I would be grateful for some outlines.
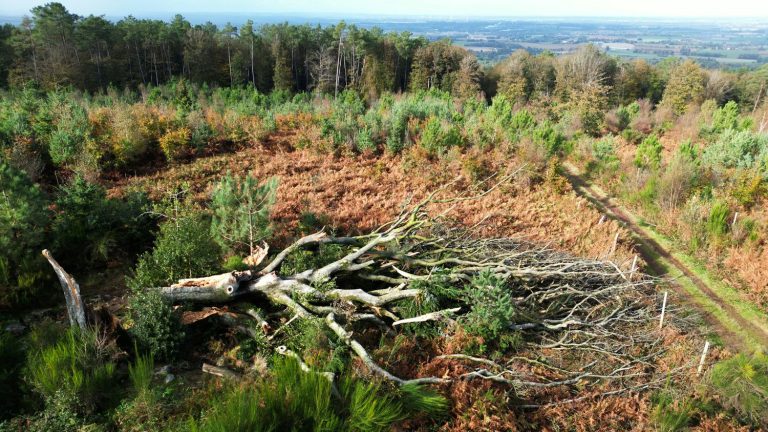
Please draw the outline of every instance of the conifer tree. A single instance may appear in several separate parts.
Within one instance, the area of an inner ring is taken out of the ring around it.
[[[229,172],[217,186],[213,193],[212,199],[213,221],[211,229],[215,239],[223,248],[236,252],[247,247],[249,254],[253,255],[256,249],[257,243],[264,239],[271,233],[270,212],[276,198],[276,192],[278,184],[277,178],[273,177],[259,186],[257,179],[249,174],[239,183]]]

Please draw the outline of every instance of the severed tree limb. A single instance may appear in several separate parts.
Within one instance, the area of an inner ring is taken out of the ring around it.
[[[392,323],[392,327],[406,324],[413,323],[417,323],[429,321],[440,321],[444,320],[449,319],[448,316],[456,313],[460,311],[461,307],[446,309],[444,310],[433,312],[410,318],[398,320]]]
[[[441,384],[450,382],[452,380],[445,378],[429,377],[406,380],[398,377],[385,370],[375,363],[362,345],[351,337],[351,333],[347,332],[342,326],[335,321],[335,316],[331,313],[326,318],[326,323],[331,330],[347,345],[352,349],[370,370],[376,374],[381,376],[388,380],[392,381],[401,386],[408,384]]]
[[[241,377],[241,375],[235,372],[225,368],[212,365],[207,363],[203,363],[202,368],[202,372],[210,374],[232,380],[239,380]]]
[[[265,334],[267,334],[270,332],[271,328],[270,324],[253,308],[249,308],[246,313],[257,321],[257,323]]]
[[[87,325],[86,312],[84,304],[80,295],[80,289],[78,284],[74,278],[62,268],[49,251],[46,249],[41,252],[48,261],[57,275],[63,289],[70,323],[73,326],[77,325],[80,329],[85,329]]]

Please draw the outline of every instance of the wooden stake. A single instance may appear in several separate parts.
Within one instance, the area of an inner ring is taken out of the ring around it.
[[[710,345],[709,341],[706,341],[705,344],[704,348],[699,364],[697,372],[697,375],[700,375],[702,373],[706,358]]]
[[[732,223],[732,228],[735,227],[739,213],[737,212],[735,212]]]
[[[633,259],[633,260],[630,271],[629,280],[630,281],[634,280],[633,279],[634,274],[637,269],[637,263],[638,255],[636,254]]]
[[[668,295],[668,291],[665,291],[664,294],[662,308],[661,312],[659,326],[660,330],[663,326],[665,315],[665,311],[667,303]]]
[[[619,232],[617,232],[614,238],[614,240],[612,246],[608,255],[608,258],[612,257],[614,254],[616,250],[618,241],[619,239]]]

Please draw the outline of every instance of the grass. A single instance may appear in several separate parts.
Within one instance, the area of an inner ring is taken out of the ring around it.
[[[152,355],[145,355],[137,354],[135,362],[129,366],[129,377],[137,394],[142,395],[150,391],[153,372],[154,370],[154,360]]]
[[[434,416],[447,411],[447,402],[442,396],[415,387],[393,392],[386,392],[382,384],[362,381],[348,377],[338,380],[338,394],[324,375],[302,371],[295,359],[276,358],[269,377],[261,378],[255,382],[230,388],[217,400],[212,401],[210,410],[199,420],[189,420],[188,429],[194,432],[325,431],[389,431],[393,424],[419,411]]]
[[[70,329],[54,344],[31,351],[27,364],[27,375],[35,390],[50,402],[60,391],[75,400],[87,410],[103,405],[114,391],[115,363],[109,361],[108,352],[104,350],[97,331],[87,330],[81,331],[77,328]]]
[[[671,239],[659,233],[649,225],[639,222],[638,224],[643,230],[646,235],[671,253],[672,257],[684,265],[711,289],[719,299],[733,307],[739,315],[768,334],[768,323],[765,318],[765,314],[754,304],[744,299],[738,290],[715,278],[700,261],[684,253],[677,251]],[[758,350],[765,346],[760,341],[760,337],[746,329],[715,301],[672,263],[662,257],[658,257],[658,261],[667,268],[667,272],[694,300],[701,308],[712,315],[726,329],[742,338],[745,345],[752,350]]]

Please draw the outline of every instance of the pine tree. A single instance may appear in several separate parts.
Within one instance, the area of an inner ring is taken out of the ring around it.
[[[211,230],[216,241],[225,249],[236,252],[247,248],[250,255],[254,254],[258,243],[271,234],[270,212],[276,198],[278,180],[274,177],[259,185],[256,178],[249,174],[240,183],[228,173],[216,187],[212,196],[212,208],[214,215]]]
[[[25,173],[12,167],[0,159],[0,304],[30,301],[35,289],[39,288],[39,280],[43,278],[41,267],[42,261],[40,253],[45,242],[45,234],[49,219],[46,196],[29,178]]]

